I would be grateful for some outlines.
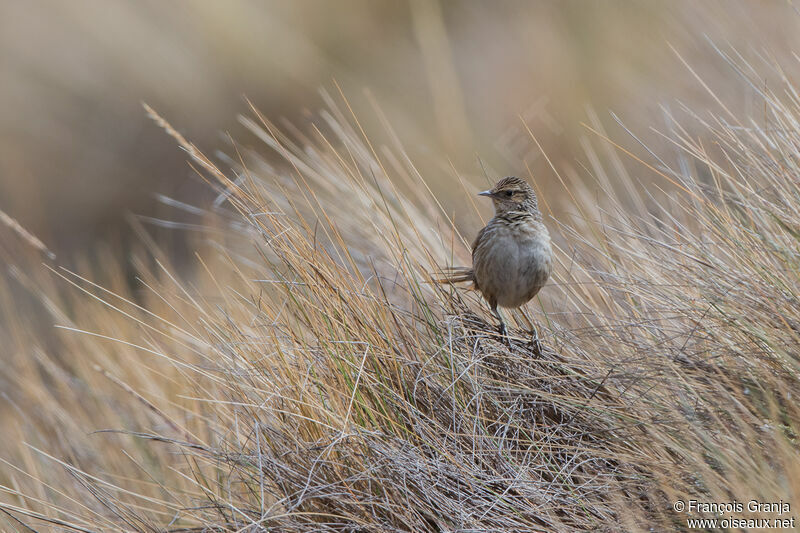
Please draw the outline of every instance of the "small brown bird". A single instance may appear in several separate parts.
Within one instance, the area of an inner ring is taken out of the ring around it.
[[[506,336],[506,325],[497,307],[517,308],[525,304],[537,294],[549,278],[552,268],[552,252],[549,233],[542,221],[535,192],[526,181],[516,177],[505,177],[491,189],[478,194],[492,198],[496,214],[478,234],[472,246],[473,267],[451,269],[444,280],[450,282],[471,281],[488,302],[493,313],[500,322],[499,330],[502,335]]]

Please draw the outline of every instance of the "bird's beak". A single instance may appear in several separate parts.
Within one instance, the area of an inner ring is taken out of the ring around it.
[[[479,196],[492,196],[492,192],[491,190],[487,190],[478,193]]]

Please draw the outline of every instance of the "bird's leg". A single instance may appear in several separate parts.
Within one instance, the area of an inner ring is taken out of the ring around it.
[[[496,304],[491,307],[492,312],[499,322],[498,332],[504,339],[508,340],[508,334],[506,325],[504,320]]]
[[[538,334],[538,332],[535,326],[531,320],[531,344],[535,353],[538,355],[541,355],[542,347]]]
[[[536,326],[532,318],[520,307],[519,311],[525,319],[530,329],[529,330],[531,337],[529,344],[537,355],[541,355],[542,348],[542,344],[540,340]]]

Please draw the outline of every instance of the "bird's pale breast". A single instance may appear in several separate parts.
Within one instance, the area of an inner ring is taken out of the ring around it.
[[[491,304],[495,303],[501,307],[512,308],[519,307],[535,296],[548,279],[551,271],[552,255],[549,233],[544,225],[531,217],[495,217],[480,234],[473,251],[473,263],[476,285]]]

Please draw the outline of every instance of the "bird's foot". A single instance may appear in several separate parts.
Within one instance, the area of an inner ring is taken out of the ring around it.
[[[498,327],[498,332],[501,336],[506,337],[507,337],[508,333],[506,325],[502,322],[501,322]]]
[[[498,329],[498,333],[503,343],[510,347],[511,343],[508,335],[508,331],[506,326],[504,322],[500,322]]]
[[[530,343],[532,350],[537,356],[541,356],[543,346],[538,336],[538,332],[534,329],[531,333],[531,339]]]

